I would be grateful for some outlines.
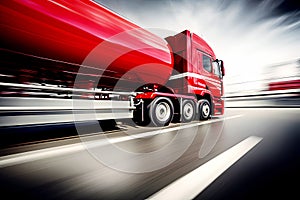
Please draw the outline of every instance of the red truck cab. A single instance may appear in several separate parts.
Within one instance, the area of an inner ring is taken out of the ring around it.
[[[166,38],[173,51],[174,57],[174,72],[170,79],[172,87],[175,89],[176,93],[187,94],[195,94],[198,100],[204,98],[208,99],[213,108],[212,115],[222,115],[224,112],[224,101],[222,97],[224,93],[223,82],[223,77],[225,73],[223,61],[217,59],[212,49],[203,39],[187,30],[186,30],[176,35]],[[182,79],[187,80],[181,84]]]

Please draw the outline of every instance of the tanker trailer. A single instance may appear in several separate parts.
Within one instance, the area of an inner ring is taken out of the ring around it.
[[[110,115],[101,113],[97,116],[97,120],[123,118],[133,118],[136,123],[143,125],[151,123],[156,126],[168,125],[172,121],[188,122],[194,120],[198,114],[199,119],[207,119],[214,115],[223,114],[222,90],[223,62],[217,59],[208,44],[196,35],[186,31],[170,37],[165,40],[127,20],[94,1],[88,0],[65,1],[59,0],[46,1],[42,0],[15,0],[0,2],[1,16],[1,63],[0,73],[3,78],[0,85],[4,88],[1,97],[21,96],[53,98],[53,94],[63,94],[64,98],[89,97],[98,101],[99,110],[106,109],[112,104],[107,103],[116,99],[119,104],[118,110],[128,110],[128,113]],[[191,60],[192,55],[196,54],[196,48],[200,49],[199,62]],[[203,64],[210,65],[210,69],[201,75]],[[4,91],[8,88],[13,88],[12,91]],[[200,69],[192,71],[195,67]],[[198,62],[202,66],[196,66]],[[92,95],[81,95],[87,93]]]
[[[129,71],[136,67],[144,64],[153,63],[152,68],[143,68],[143,71],[138,71],[132,79],[147,82],[153,79],[158,82],[165,83],[171,73],[173,64],[172,55],[166,41],[159,37],[143,29],[96,3],[89,0],[64,1],[22,0],[14,1],[1,1],[1,49],[9,54],[18,53],[49,60],[57,61],[62,64],[54,66],[50,64],[44,63],[37,67],[28,65],[20,59],[18,67],[19,71],[28,67],[28,70],[37,70],[41,69],[54,72],[70,73],[61,78],[66,80],[73,72],[75,76],[82,64],[91,65],[90,74],[103,73],[104,69],[112,79],[117,79]],[[96,48],[98,55],[94,60],[85,61]],[[38,77],[42,79],[50,79],[55,82],[55,77]],[[158,68],[154,69],[157,64],[161,73],[157,73]],[[71,82],[74,81],[71,77]]]

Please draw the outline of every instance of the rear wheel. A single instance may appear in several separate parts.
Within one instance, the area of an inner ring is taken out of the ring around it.
[[[211,106],[208,100],[204,99],[203,99],[199,101],[199,114],[200,120],[206,120],[210,118],[211,116]]]
[[[161,97],[159,97],[157,98],[151,102],[149,111],[149,115],[151,122],[154,126],[166,126],[169,124],[173,117],[174,112],[174,108],[172,102],[167,98]]]
[[[195,105],[193,101],[189,100],[184,100],[182,106],[182,122],[192,122],[190,121],[194,120],[195,116]]]

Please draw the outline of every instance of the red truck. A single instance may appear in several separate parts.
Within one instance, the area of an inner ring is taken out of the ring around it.
[[[208,119],[213,115],[220,115],[224,113],[223,87],[224,65],[222,60],[217,59],[212,49],[203,39],[187,30],[166,38],[162,38],[140,27],[92,0],[14,0],[0,2],[1,17],[0,21],[1,31],[1,60],[0,73],[2,77],[1,86],[3,91],[10,89],[19,92],[1,92],[1,98],[7,98],[22,93],[27,99],[35,95],[37,90],[43,94],[47,91],[52,93],[68,94],[68,97],[73,97],[79,92],[93,93],[92,98],[97,102],[101,109],[108,109],[107,101],[113,101],[119,104],[119,111],[124,104],[124,109],[129,110],[129,114],[99,115],[98,120],[113,118],[133,118],[136,123],[143,125],[151,123],[156,126],[168,125],[172,121],[189,122],[197,118],[204,120]],[[91,82],[92,91],[84,85]]]

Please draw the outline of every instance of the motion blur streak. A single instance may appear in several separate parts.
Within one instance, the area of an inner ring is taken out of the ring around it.
[[[0,157],[0,168],[28,162],[41,159],[53,157],[66,154],[73,153],[80,151],[85,150],[85,146],[81,143],[76,143],[78,144],[74,144],[57,147],[21,153],[15,155],[11,155]],[[226,120],[242,117],[244,115],[235,115],[229,117],[218,119],[202,122],[192,124],[184,125],[176,127],[163,129],[162,130],[146,132],[134,135],[115,138],[106,138],[96,141],[92,141],[84,145],[91,147],[97,147],[106,145],[114,143],[118,143],[136,139],[144,138],[164,133],[166,133],[177,130],[189,128],[202,125],[214,123]]]

